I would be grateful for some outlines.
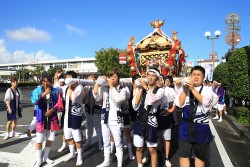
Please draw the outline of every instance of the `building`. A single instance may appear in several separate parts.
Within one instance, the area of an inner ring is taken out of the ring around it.
[[[211,55],[209,59],[199,59],[199,57],[197,61],[198,65],[199,65],[205,68],[205,80],[207,80],[212,81],[213,79],[213,71],[216,67],[217,66],[219,65],[219,60],[217,56],[217,55],[213,58],[215,59],[212,59]]]
[[[198,59],[197,61],[198,65],[199,65],[203,67],[204,67],[209,64],[211,66],[213,66],[213,60],[209,59],[208,60],[202,59]],[[214,68],[216,68],[219,64],[219,59],[214,59]]]
[[[89,74],[98,74],[98,69],[95,65],[95,58],[78,58],[76,59],[54,60],[42,61],[33,61],[26,63],[16,63],[4,64],[0,64],[0,78],[3,78],[0,80],[6,80],[10,78],[16,71],[22,71],[23,69],[34,70],[36,66],[43,66],[46,72],[49,69],[57,66],[62,68],[65,71],[73,70],[79,74],[80,78],[84,78]]]

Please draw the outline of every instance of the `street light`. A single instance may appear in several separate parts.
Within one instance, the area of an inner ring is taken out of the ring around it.
[[[205,36],[208,40],[212,40],[212,54],[211,52],[212,56],[212,60],[213,64],[212,71],[214,71],[214,58],[216,54],[214,51],[214,40],[219,38],[220,34],[221,36],[221,31],[218,30],[214,32],[215,37],[209,37],[211,36],[211,32],[207,31],[206,33],[205,31]]]

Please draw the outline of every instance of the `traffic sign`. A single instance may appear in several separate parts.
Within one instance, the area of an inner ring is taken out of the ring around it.
[[[228,33],[226,36],[226,43],[231,46],[234,46],[240,43],[241,39],[240,35],[236,32],[231,32],[233,33]]]

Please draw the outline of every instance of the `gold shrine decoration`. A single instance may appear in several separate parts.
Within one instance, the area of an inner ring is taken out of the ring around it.
[[[127,59],[129,63],[131,71],[131,77],[137,74],[141,74],[151,66],[158,67],[161,72],[164,76],[171,75],[180,76],[182,67],[185,65],[186,59],[186,55],[180,41],[177,36],[177,31],[173,30],[171,38],[164,33],[160,28],[164,25],[164,21],[165,20],[161,21],[157,19],[157,20],[150,22],[150,25],[154,28],[153,32],[152,32],[145,37],[134,45],[134,41],[135,37],[133,35],[130,39],[127,50],[128,52],[128,57]]]
[[[165,64],[167,59],[169,56],[169,51],[153,51],[155,52],[151,52],[141,53],[140,55],[141,59],[140,57],[140,66],[145,67],[149,65],[150,64],[152,64],[152,60],[156,60],[156,62],[158,65]]]
[[[159,28],[164,25],[165,20],[161,21],[158,19],[157,20],[150,22],[150,25],[155,28]]]

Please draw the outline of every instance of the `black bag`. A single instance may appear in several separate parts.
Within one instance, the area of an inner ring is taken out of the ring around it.
[[[21,119],[22,115],[22,110],[20,106],[21,103],[19,99],[18,100],[18,106],[17,111],[18,117],[20,117]],[[13,88],[10,88],[13,94],[14,100],[14,104],[16,104],[16,99],[17,101],[16,96],[13,90],[11,89]],[[20,98],[20,94],[17,88],[16,89],[17,93],[18,92]]]

